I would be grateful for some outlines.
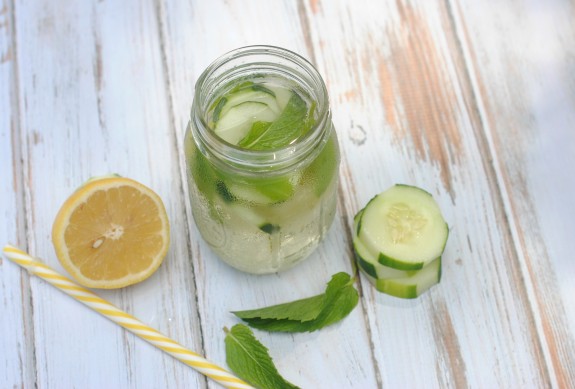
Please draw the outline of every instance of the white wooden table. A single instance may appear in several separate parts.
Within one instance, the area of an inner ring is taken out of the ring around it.
[[[419,185],[435,195],[451,228],[441,284],[417,300],[402,300],[376,293],[364,278],[356,285],[362,296],[359,305],[345,321],[312,334],[287,335],[256,332],[287,379],[304,388],[536,388],[575,388],[575,4],[571,1],[382,0],[208,1],[128,0],[124,1],[0,0],[0,244],[15,243],[61,271],[50,240],[51,225],[61,203],[80,184],[92,175],[114,172],[142,181],[160,194],[168,208],[173,240],[167,259],[156,274],[141,284],[120,290],[96,292],[153,327],[225,366],[223,327],[239,322],[229,311],[279,303],[320,293],[332,274],[351,270],[350,229],[353,215],[375,194],[397,182]],[[187,206],[182,143],[196,78],[212,60],[229,50],[249,44],[273,44],[297,51],[314,62],[326,82],[342,151],[338,213],[327,239],[305,263],[286,273],[266,276],[245,275],[222,264],[200,238]],[[7,261],[0,258],[0,388],[216,388],[215,384]]]

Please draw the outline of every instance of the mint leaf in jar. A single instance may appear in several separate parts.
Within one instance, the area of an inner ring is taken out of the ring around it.
[[[306,102],[295,92],[293,92],[286,106],[277,119],[272,122],[266,129],[264,125],[252,126],[250,130],[244,138],[238,143],[244,148],[256,150],[267,150],[279,148],[285,146],[295,139],[301,136],[303,132],[306,128],[308,112],[308,108]]]
[[[258,139],[264,135],[264,134],[272,124],[272,122],[257,121],[253,123],[249,133],[238,143],[239,147],[248,148],[252,146],[257,143]]]

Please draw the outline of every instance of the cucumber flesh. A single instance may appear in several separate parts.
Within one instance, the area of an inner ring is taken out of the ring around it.
[[[362,223],[364,219],[366,212],[374,212],[369,210],[373,203],[377,201],[378,196],[376,196],[361,210],[354,216],[353,233],[353,246],[356,260],[361,271],[375,287],[377,291],[400,298],[415,298],[419,296],[436,284],[440,282],[442,273],[442,262],[441,255],[443,252],[444,245],[442,246],[440,255],[418,270],[403,270],[383,265],[380,260],[382,255],[377,251],[370,249],[363,241],[360,236],[361,232],[366,228]],[[431,196],[418,188],[411,187],[406,187],[420,190],[424,195]]]
[[[278,113],[271,110],[267,104],[259,102],[250,102],[252,101],[239,104],[228,110],[225,115],[220,113],[220,118],[217,122],[214,131],[220,138],[229,143],[236,145],[249,131],[254,122],[259,121],[267,121],[272,122],[278,117]]]
[[[389,279],[410,277],[422,270],[410,270],[412,271],[399,270],[389,267],[380,264],[377,260],[364,246],[359,239],[355,238],[353,242],[355,255],[358,260],[361,267],[374,277],[378,279]]]
[[[324,193],[331,183],[333,179],[337,174],[335,171],[338,166],[338,160],[337,158],[339,147],[336,136],[332,135],[324,146],[322,151],[317,157],[303,172],[305,180],[313,183],[314,193],[319,197]]]
[[[250,204],[267,205],[278,203],[286,200],[292,196],[294,192],[294,186],[287,180],[276,181],[276,182],[267,184],[261,183],[254,183],[253,185],[227,184],[227,188],[232,195],[234,199]]]
[[[353,245],[355,256],[360,267],[363,270],[371,276],[377,279],[389,279],[410,277],[416,274],[418,271],[410,270],[412,271],[399,270],[379,264],[377,258],[378,257],[368,250],[356,234],[353,238]],[[357,229],[363,210],[361,210],[354,218],[354,231],[357,231]]]
[[[230,204],[220,203],[223,212],[228,214],[230,219],[229,222],[232,223],[241,222],[253,227],[253,230],[260,229],[260,226],[270,224],[264,215],[262,215],[254,209],[245,205],[236,202]]]
[[[235,224],[240,228],[261,232],[271,235],[280,231],[280,225],[270,222],[268,218],[253,208],[237,202],[231,203],[216,199],[216,206],[225,217],[228,223]]]
[[[359,238],[367,250],[373,253],[378,253],[378,262],[385,266],[400,270],[417,270],[423,268],[442,255],[448,236],[448,228],[434,199],[428,192],[416,187],[404,185],[396,185],[378,195],[369,202],[358,221],[359,225],[357,233]]]
[[[226,187],[234,199],[252,205],[268,205],[282,202],[290,198],[294,193],[294,186],[289,177],[278,177],[280,178],[261,179],[259,180],[253,179],[248,182],[242,183],[230,182],[226,183]]]
[[[225,102],[219,112],[219,117],[223,117],[234,107],[247,102],[254,102],[266,104],[270,110],[279,115],[281,111],[273,94],[268,93],[263,90],[258,90],[248,89],[229,95],[225,98]]]
[[[272,91],[274,93],[276,101],[280,109],[283,110],[286,106],[293,92],[290,90],[285,88],[281,88],[273,86],[268,86],[268,89]]]

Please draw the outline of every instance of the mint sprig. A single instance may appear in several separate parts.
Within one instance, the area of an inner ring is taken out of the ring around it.
[[[229,330],[226,328],[225,346],[226,350],[226,361],[231,370],[238,376],[252,385],[262,389],[300,389],[286,380],[280,375],[271,358],[266,347],[257,340],[249,328],[241,324],[237,324]]]
[[[353,280],[349,274],[341,272],[334,275],[328,284],[325,293],[305,299],[258,309],[231,312],[252,327],[271,332],[311,332],[335,323],[346,317],[357,305],[359,298],[358,292],[353,286]]]
[[[247,135],[243,138],[242,138],[238,144],[238,146],[245,148],[249,148],[255,145],[258,141],[264,134],[269,128],[272,124],[272,122],[257,121],[253,123],[251,128]]]
[[[252,126],[249,133],[240,141],[239,145],[245,148],[255,150],[267,150],[274,149],[285,146],[295,139],[301,136],[304,131],[310,123],[306,119],[308,115],[308,110],[306,102],[294,91],[284,109],[278,118],[270,125],[266,127],[262,124],[257,126]]]

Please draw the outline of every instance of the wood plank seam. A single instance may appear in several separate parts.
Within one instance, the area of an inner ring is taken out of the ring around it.
[[[162,67],[162,71],[164,75],[164,83],[167,96],[167,100],[168,113],[172,137],[172,145],[174,153],[178,157],[176,161],[179,168],[179,189],[181,197],[184,202],[185,216],[186,221],[183,225],[185,229],[186,243],[186,251],[190,259],[189,262],[194,272],[194,276],[191,281],[194,293],[193,299],[197,308],[196,311],[198,318],[198,337],[200,341],[200,348],[199,353],[206,355],[203,324],[205,319],[203,315],[197,291],[198,289],[196,281],[196,270],[192,259],[193,253],[191,232],[193,228],[193,223],[190,204],[189,205],[187,190],[184,188],[187,176],[186,169],[183,146],[178,142],[176,118],[174,99],[172,91],[172,83],[169,70],[166,49],[166,41],[167,37],[164,33],[164,12],[161,0],[154,0],[154,7],[160,51]],[[204,387],[208,387],[208,379],[204,376],[202,382]]]
[[[11,147],[13,152],[13,187],[15,192],[16,206],[16,228],[17,243],[28,250],[30,246],[29,242],[30,220],[28,216],[31,209],[25,187],[25,153],[23,152],[25,143],[22,127],[22,116],[19,59],[17,35],[16,14],[16,7],[15,0],[7,0],[9,23],[7,30],[10,36],[12,76],[10,86],[11,113],[10,124]],[[33,296],[31,289],[31,282],[27,272],[20,271],[20,283],[22,311],[22,321],[24,325],[25,343],[24,348],[26,355],[19,355],[19,362],[21,366],[21,385],[38,387],[37,361],[35,343]]]
[[[459,55],[464,64],[466,82],[471,92],[472,103],[470,107],[475,110],[474,114],[479,122],[477,128],[473,125],[476,135],[477,143],[482,151],[484,168],[490,188],[491,196],[501,211],[505,235],[505,241],[511,242],[512,250],[512,260],[519,266],[524,295],[524,300],[527,305],[526,310],[530,315],[532,321],[535,325],[534,332],[538,335],[536,342],[539,352],[543,357],[543,361],[539,361],[545,368],[546,379],[549,386],[558,387],[558,381],[554,370],[548,343],[542,326],[540,312],[534,290],[534,286],[530,280],[528,271],[524,262],[520,259],[525,256],[517,235],[518,231],[514,218],[511,204],[501,169],[501,165],[491,135],[492,130],[486,112],[481,89],[477,84],[475,65],[469,54],[470,49],[465,43],[465,35],[462,31],[463,17],[460,12],[456,16],[454,9],[458,7],[455,0],[445,0],[446,9],[455,34]]]
[[[364,294],[363,284],[354,257],[352,249],[352,236],[351,225],[349,221],[349,212],[350,207],[346,204],[343,186],[341,179],[341,171],[340,173],[340,180],[338,183],[337,195],[342,222],[348,249],[347,253],[353,272],[353,276],[357,278],[355,283],[360,297],[360,302],[361,316],[365,325],[366,332],[370,347],[369,353],[371,362],[374,368],[375,374],[375,380],[379,389],[383,388],[382,374],[375,355],[375,343],[367,311],[366,300],[363,298]],[[318,67],[316,53],[314,43],[311,34],[310,20],[305,0],[298,0],[298,14],[304,36],[304,40],[312,62],[314,66]],[[340,146],[341,154],[341,161],[345,161],[345,154]],[[317,8],[318,1],[314,2]],[[351,176],[349,180],[353,180]]]

